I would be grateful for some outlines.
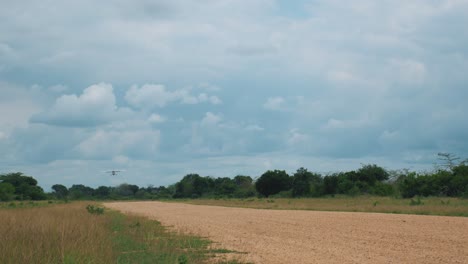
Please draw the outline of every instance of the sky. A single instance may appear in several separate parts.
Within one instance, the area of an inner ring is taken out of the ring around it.
[[[280,169],[292,173],[300,167],[322,173],[356,169],[365,164],[377,164],[387,169],[432,170],[439,152],[452,153],[463,158],[468,157],[468,23],[468,0],[360,0],[348,1],[326,0],[179,0],[89,1],[12,1],[0,0],[0,173],[20,171],[36,178],[47,191],[52,184],[100,186],[113,186],[125,182],[141,186],[173,184],[189,173],[218,177],[233,177],[240,174],[257,177],[267,170]],[[103,172],[112,169],[126,170],[115,176]]]

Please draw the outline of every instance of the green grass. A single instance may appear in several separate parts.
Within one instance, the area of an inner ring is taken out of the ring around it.
[[[101,214],[90,213],[86,208],[89,203],[100,208],[98,204],[90,202],[77,202],[57,204],[46,202],[39,203],[16,202],[14,207],[9,203],[0,203],[0,233],[2,237],[0,241],[0,263],[98,263],[214,263],[238,263],[232,253],[237,253],[231,251],[214,247],[211,241],[205,238],[171,231],[164,227],[159,222],[138,216],[126,215],[107,209]]]
[[[181,202],[192,204],[247,208],[266,209],[289,210],[304,210],[327,211],[362,212],[385,213],[408,214],[431,215],[458,216],[468,217],[468,199],[440,197],[427,197],[408,199],[404,199],[389,197],[365,196],[350,197],[348,196],[335,196],[337,197],[288,199],[286,198],[267,198],[263,199],[259,198],[235,199],[206,199],[178,200]]]

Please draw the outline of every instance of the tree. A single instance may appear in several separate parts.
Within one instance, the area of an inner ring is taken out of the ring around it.
[[[456,166],[455,163],[456,161],[460,159],[460,158],[456,156],[452,153],[439,153],[437,154],[439,158],[437,158],[443,162],[443,163],[441,166],[451,170]],[[461,162],[464,163],[464,162],[465,161]]]
[[[94,192],[94,189],[90,187],[81,184],[77,184],[75,185],[71,185],[73,186],[69,189],[69,193],[72,199],[86,199],[84,198],[90,199],[92,196]]]
[[[224,178],[216,178],[214,181],[214,193],[217,195],[227,195],[232,196],[237,187],[236,183],[230,178],[226,177],[222,177]]]
[[[12,184],[8,183],[1,182],[0,185],[0,201],[8,201],[14,199],[15,188]]]
[[[323,186],[324,190],[324,194],[336,194],[338,190],[338,175],[329,175],[324,177]]]
[[[180,181],[176,184],[176,188],[174,198],[196,198],[200,197],[204,194],[207,194],[213,191],[214,184],[214,180],[209,177],[202,177],[197,174],[188,174]]]
[[[14,194],[16,195],[16,199],[20,199],[21,200],[26,199],[39,200],[46,199],[46,195],[41,187],[37,186],[37,180],[30,176],[27,176],[20,172],[15,172],[17,173],[12,173],[0,175],[0,182],[4,183],[8,183],[14,186],[15,190]]]
[[[133,185],[125,183],[121,184],[114,189],[115,193],[120,196],[134,196],[135,194],[139,189],[140,188],[136,185]]]
[[[246,188],[252,186],[253,180],[250,176],[238,175],[234,177],[234,181],[237,186]]]
[[[56,184],[52,186],[53,194],[54,194],[56,198],[61,199],[65,198],[68,194],[68,190],[66,186],[60,184]]]
[[[234,196],[239,198],[243,198],[255,196],[256,192],[255,193],[255,188],[253,184],[253,179],[249,176],[238,175],[233,178],[234,182],[237,186],[235,193],[234,191]]]
[[[109,196],[111,192],[111,187],[104,186],[100,186],[94,190],[93,195],[94,196],[100,199],[110,198],[109,197]]]
[[[376,181],[380,181],[381,182],[389,179],[389,174],[385,169],[374,164],[370,165],[364,165],[356,172],[357,174],[358,180],[361,181],[365,182],[372,186],[374,185]]]
[[[293,197],[296,197],[308,195],[310,192],[310,179],[312,179],[313,175],[313,174],[306,169],[300,167],[293,176],[292,183],[292,193]]]
[[[255,185],[256,190],[262,195],[267,197],[278,193],[282,191],[290,190],[291,186],[291,180],[289,175],[283,170],[275,170],[273,171],[269,170],[262,175],[256,182]]]

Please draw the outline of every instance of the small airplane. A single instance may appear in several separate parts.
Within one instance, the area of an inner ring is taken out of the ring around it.
[[[109,173],[113,176],[117,175],[117,173],[122,172],[124,172],[124,170],[108,170],[110,171],[105,171],[105,173]]]

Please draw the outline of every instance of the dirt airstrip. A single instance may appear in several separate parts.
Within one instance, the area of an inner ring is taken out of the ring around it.
[[[240,260],[258,263],[402,263],[468,263],[468,218],[456,217],[381,214],[371,213],[323,212],[312,211],[266,210],[234,208],[155,202],[116,202],[104,204],[106,206],[127,213],[140,214],[159,221],[164,225],[171,226],[178,230],[208,237],[223,248],[249,253],[239,256]]]

